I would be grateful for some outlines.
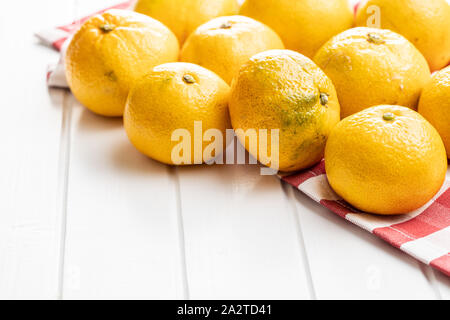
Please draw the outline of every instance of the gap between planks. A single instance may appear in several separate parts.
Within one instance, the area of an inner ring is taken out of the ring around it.
[[[58,201],[60,201],[60,227],[59,250],[59,259],[57,277],[58,275],[57,290],[57,299],[62,301],[64,292],[65,259],[67,222],[67,211],[68,189],[70,161],[71,137],[72,114],[73,104],[73,97],[70,91],[63,88],[62,117],[62,121],[60,141],[60,149],[58,165]],[[78,20],[79,3],[78,0],[72,0],[71,3],[73,12],[72,17],[73,22]]]
[[[423,262],[417,261],[418,265],[425,277],[429,283],[435,295],[437,300],[442,300],[442,296],[436,276],[436,272],[440,272],[435,270],[431,267],[422,263]]]
[[[58,165],[58,193],[57,191],[60,211],[60,236],[58,274],[57,300],[63,300],[64,280],[65,258],[66,239],[67,221],[67,210],[68,188],[70,160],[71,138],[71,130],[73,99],[70,92],[65,89],[63,93],[62,114],[62,121],[60,141],[60,149]]]
[[[311,300],[317,300],[316,294],[312,277],[309,260],[302,230],[300,218],[297,207],[294,201],[296,201],[293,193],[294,191],[292,187],[280,180],[280,185],[286,198],[286,200],[291,208],[291,212],[294,216],[294,220],[296,223],[296,231],[299,245],[301,251],[302,263],[305,269],[308,289],[310,296]]]
[[[190,298],[188,277],[187,273],[186,252],[185,238],[183,216],[182,210],[181,193],[180,183],[179,176],[179,170],[175,167],[168,167],[169,173],[171,177],[175,190],[176,200],[176,210],[175,214],[177,231],[176,229],[177,238],[179,263],[178,264],[179,268],[182,296],[182,300],[189,300]]]

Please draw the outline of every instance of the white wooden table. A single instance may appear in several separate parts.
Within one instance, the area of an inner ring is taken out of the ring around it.
[[[57,59],[58,54],[40,44],[33,37],[33,32],[42,28],[65,23],[111,3],[104,0],[46,0],[5,1],[0,12],[0,87],[2,106],[0,176],[0,298],[89,299],[105,298],[244,299],[405,298],[450,299],[450,280],[444,276],[338,217],[272,176],[261,176],[257,166],[206,166],[170,169],[139,154],[127,140],[121,121],[102,118],[87,111],[65,90],[47,89],[45,81],[46,66]]]

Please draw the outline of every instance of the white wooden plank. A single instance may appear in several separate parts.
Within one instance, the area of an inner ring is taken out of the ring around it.
[[[33,33],[37,30],[71,18],[71,13],[67,8],[67,4],[57,0],[28,1],[27,2],[7,1],[3,3],[0,12],[0,41],[2,49],[0,55],[0,86],[2,90],[2,124],[0,128],[0,144],[2,148],[2,155],[0,159],[0,191],[2,195],[0,206],[0,298],[58,298],[58,276],[61,216],[61,204],[59,196],[62,182],[59,177],[64,165],[60,162],[60,145],[65,142],[62,132],[63,91],[47,89],[45,79],[47,64],[57,59],[58,54],[38,44],[33,38]],[[51,7],[52,11],[42,10]]]
[[[293,199],[297,204],[299,218],[305,240],[307,256],[310,265],[315,292],[318,299],[433,299],[437,298],[435,290],[424,274],[426,267],[411,257],[370,234],[335,215],[327,209],[311,200],[301,193],[293,189]]]
[[[295,217],[291,205],[284,195],[277,178],[273,176],[260,176],[258,166],[219,165],[213,166],[201,166],[178,168],[181,194],[181,202],[186,251],[187,274],[191,299],[303,299],[312,296],[299,242]]]
[[[76,102],[73,106],[67,212],[67,224],[64,269],[63,298],[69,299],[126,298],[180,298],[184,297],[182,273],[183,273],[178,244],[177,203],[174,185],[167,167],[151,160],[137,152],[129,142],[123,129],[121,119],[109,119],[94,115]]]
[[[106,119],[94,115],[77,104],[73,118],[73,125],[68,210],[64,297],[69,298],[79,297],[98,298],[104,297],[169,298],[182,297],[183,292],[179,287],[181,282],[179,278],[177,237],[175,189],[171,181],[167,167],[152,161],[141,155],[128,142],[120,119]]]

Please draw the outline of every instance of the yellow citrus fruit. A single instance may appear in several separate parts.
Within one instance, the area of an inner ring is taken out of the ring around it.
[[[430,124],[418,113],[406,107],[382,105],[367,109],[346,118],[339,123],[333,130],[328,139],[325,152],[325,163],[328,179],[331,186],[338,194],[355,207],[366,212],[386,215],[407,213],[419,208],[424,205],[439,191],[445,179],[447,167],[447,160],[444,146],[442,140],[434,127]]]
[[[243,5],[240,12],[243,15],[248,16],[264,23],[270,27],[280,35],[287,49],[295,50],[311,58],[321,46],[333,36],[353,26],[353,13],[347,0],[295,0],[246,0]]]
[[[136,84],[130,91],[124,114],[124,126],[130,140],[139,151],[156,160],[168,164],[181,164],[174,161],[172,156],[181,138],[176,134],[180,129],[189,133],[189,139],[181,139],[189,145],[182,151],[177,151],[176,155],[185,156],[189,158],[183,164],[196,164],[198,159],[205,162],[213,158],[203,158],[202,155],[209,143],[204,141],[202,144],[203,133],[211,129],[220,131],[225,141],[226,129],[231,128],[228,111],[229,87],[221,78],[211,71],[197,65],[177,62],[160,65],[140,80]],[[199,155],[194,148],[195,139],[200,139],[200,158],[194,158]],[[195,122],[201,122],[201,133],[195,132]],[[172,134],[176,135],[172,141]]]
[[[262,155],[272,155],[273,147],[277,146],[279,150],[279,170],[284,171],[295,171],[311,166],[322,159],[326,140],[332,128],[339,120],[339,104],[333,84],[323,72],[308,58],[296,52],[288,50],[270,50],[256,55],[243,65],[233,83],[229,108],[232,124],[240,141],[253,156],[265,164],[262,160]],[[263,143],[257,152],[250,147],[250,140],[243,134],[254,129],[259,134],[267,129],[267,143]],[[272,145],[272,129],[279,129],[279,144]]]
[[[187,37],[200,25],[218,16],[233,15],[238,13],[239,6],[236,0],[138,0],[135,7],[135,11],[145,14],[160,21],[169,27],[177,35],[180,44],[183,44]]]
[[[425,59],[417,49],[404,37],[388,30],[361,27],[345,31],[329,40],[317,53],[314,60],[330,78],[335,85],[341,107],[341,114],[343,118],[369,107],[381,104],[400,105],[416,109],[421,91],[430,79],[430,71]]]
[[[426,58],[432,70],[437,70],[446,66],[450,61],[450,4],[445,0],[366,0],[360,6],[357,12],[356,23],[359,26],[375,26],[394,31],[404,36],[416,46]]]
[[[94,112],[106,116],[122,116],[127,96],[130,88],[133,83],[156,65],[177,60],[179,52],[178,42],[174,34],[160,22],[141,14],[123,10],[110,10],[100,15],[96,15],[83,24],[79,31],[75,34],[68,47],[65,58],[66,76],[72,92],[81,103]]]
[[[205,67],[215,72],[224,79],[227,83],[231,83],[234,76],[238,73],[240,66],[254,55],[261,52],[273,49],[284,49],[284,46],[279,36],[271,29],[265,25],[250,18],[242,16],[227,16],[214,19],[202,25],[193,32],[186,41],[181,51],[180,60],[195,63]]]
[[[419,104],[418,110],[437,130],[443,139],[447,152],[448,158],[450,158],[450,66],[433,75],[432,80],[423,90]]]

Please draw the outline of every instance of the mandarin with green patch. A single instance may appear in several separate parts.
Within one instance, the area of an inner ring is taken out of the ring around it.
[[[267,130],[268,141],[271,141],[270,129],[279,129],[279,170],[284,171],[294,171],[306,168],[313,165],[322,159],[326,140],[331,130],[339,121],[339,105],[335,89],[330,79],[308,58],[296,52],[288,50],[271,50],[253,56],[240,70],[232,86],[232,92],[229,106],[233,129],[252,130]],[[250,141],[237,131],[237,136],[254,157],[260,159],[261,152],[271,156],[273,146],[269,145],[260,147],[256,155],[250,148]]]

